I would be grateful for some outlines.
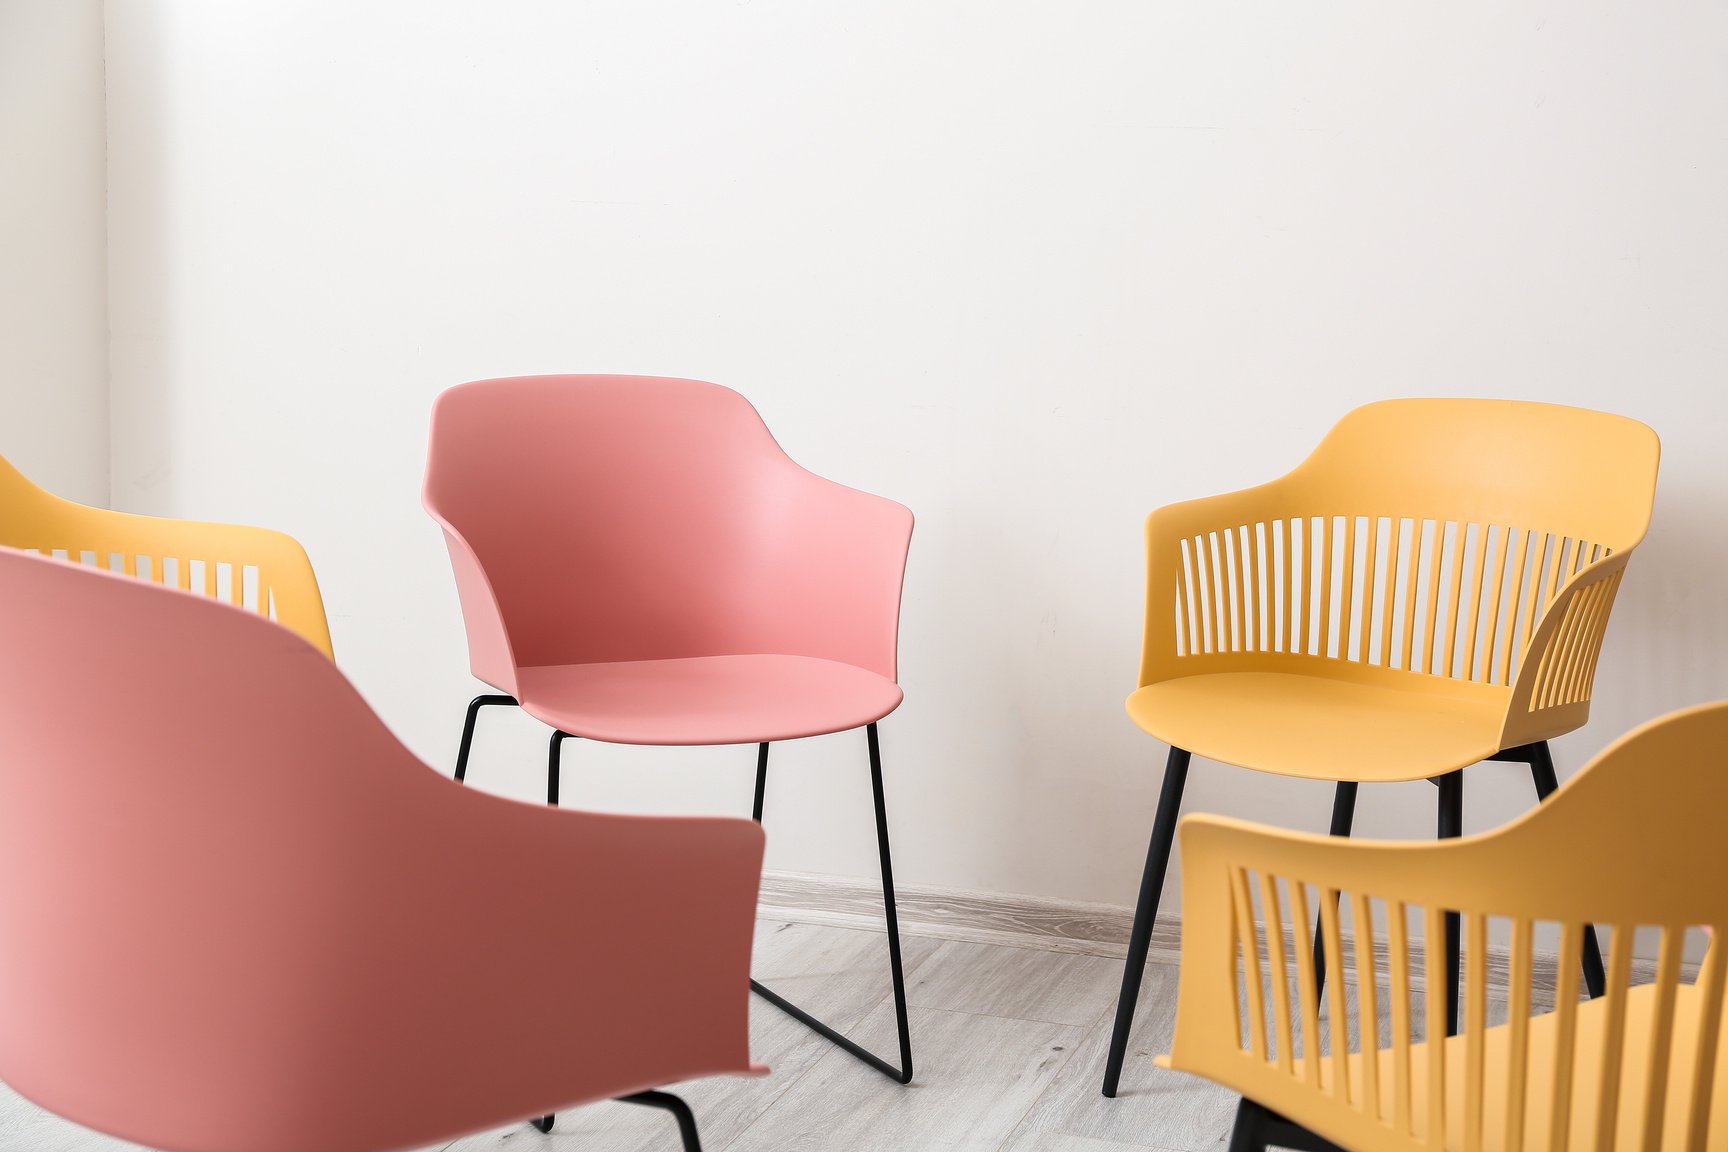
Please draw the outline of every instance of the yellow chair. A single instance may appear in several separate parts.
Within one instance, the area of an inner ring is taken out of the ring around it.
[[[1601,641],[1625,565],[1649,524],[1659,455],[1657,435],[1633,419],[1563,406],[1502,400],[1410,399],[1373,403],[1348,413],[1301,466],[1278,480],[1248,490],[1159,508],[1147,521],[1148,593],[1140,687],[1126,701],[1134,722],[1171,746],[1136,912],[1103,1088],[1115,1096],[1191,754],[1287,776],[1337,782],[1331,831],[1349,835],[1359,783],[1428,779],[1439,785],[1439,836],[1462,834],[1463,768],[1487,759],[1528,763],[1539,800],[1557,787],[1547,741],[1586,721]],[[1592,934],[1585,942],[1586,982],[1599,992],[1602,962]],[[1447,1018],[1456,1022],[1455,980]]]
[[[134,515],[74,503],[44,491],[0,456],[0,545],[64,558],[196,592],[256,611],[295,631],[328,656],[333,654],[324,608],[314,572],[303,548],[289,535],[262,528]]]
[[[1723,964],[1712,946],[1694,982],[1682,979],[1682,951],[1687,930],[1728,924],[1728,885],[1722,865],[1722,813],[1728,809],[1728,701],[1684,710],[1645,725],[1613,745],[1545,804],[1499,830],[1448,843],[1351,843],[1205,815],[1183,820],[1184,898],[1180,988],[1173,1052],[1159,1063],[1212,1079],[1243,1094],[1230,1152],[1279,1147],[1390,1152],[1394,1150],[1637,1149],[1728,1149],[1728,1117],[1711,1117],[1712,1100],[1728,1100],[1728,1060],[1723,1060]],[[1460,911],[1468,923],[1466,1012],[1461,1034],[1445,1039],[1440,997],[1412,1011],[1412,993],[1444,980],[1443,912]],[[1580,1004],[1578,973],[1586,927],[1593,922],[1611,932],[1605,995]],[[1315,967],[1305,946],[1287,947],[1281,921],[1305,944],[1310,905],[1318,904],[1324,949],[1334,972],[1325,1031],[1318,1020]],[[1488,942],[1496,928],[1509,940],[1505,1022],[1489,1026]],[[1633,936],[1635,928],[1659,934],[1653,980],[1633,981]],[[1540,953],[1539,924],[1558,931],[1558,957]],[[1538,975],[1554,978],[1553,1008],[1542,1012]],[[1351,940],[1341,930],[1340,900],[1351,921]],[[1580,852],[1590,843],[1613,843],[1613,851]]]

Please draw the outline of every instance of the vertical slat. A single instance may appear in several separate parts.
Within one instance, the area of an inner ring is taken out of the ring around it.
[[[1613,928],[1606,979],[1606,1001],[1597,1096],[1598,1104],[1595,1147],[1601,1152],[1608,1152],[1616,1146],[1616,1130],[1621,1090],[1621,1074],[1625,1041],[1626,998],[1629,981],[1634,927],[1629,924]]]
[[[1521,650],[1527,654],[1533,637],[1538,611],[1546,606],[1545,586],[1546,582],[1545,574],[1554,543],[1554,536],[1544,533],[1534,547],[1536,566],[1531,573],[1528,594],[1523,601],[1523,619]]]
[[[1687,1127],[1684,1148],[1704,1148],[1710,1119],[1723,1008],[1725,967],[1720,956],[1707,956],[1698,977],[1694,992],[1699,1001],[1699,1028],[1691,1083],[1688,1090]],[[1713,952],[1719,945],[1712,939],[1710,948]]]
[[[1295,650],[1294,638],[1295,634],[1292,612],[1292,583],[1295,570],[1292,548],[1292,517],[1286,516],[1280,521],[1282,538],[1281,590],[1282,618],[1283,627],[1280,641],[1281,651],[1290,652]]]
[[[1554,1081],[1550,1101],[1549,1137],[1551,1152],[1560,1152],[1569,1146],[1581,952],[1582,926],[1576,922],[1562,925],[1560,951],[1557,961],[1557,986],[1555,1017]]]
[[[1394,635],[1395,607],[1399,582],[1399,566],[1401,550],[1402,518],[1393,516],[1389,522],[1391,532],[1385,567],[1384,600],[1381,624],[1381,640],[1379,651],[1381,666],[1388,668],[1394,667],[1395,641]]]
[[[1564,687],[1564,699],[1569,703],[1581,699],[1581,685],[1588,667],[1586,657],[1592,645],[1605,603],[1606,582],[1599,580],[1582,590],[1587,603],[1580,629],[1575,641],[1566,672]]]
[[[1513,645],[1516,633],[1522,598],[1522,592],[1530,534],[1522,529],[1511,538],[1517,542],[1511,582],[1511,602],[1507,605],[1505,613],[1506,620],[1500,640],[1499,676],[1495,682],[1509,686],[1512,681],[1513,659]]]
[[[1322,1054],[1319,1045],[1318,994],[1311,950],[1304,946],[1311,936],[1307,905],[1307,885],[1291,879],[1291,910],[1293,935],[1297,945],[1294,949],[1298,980],[1298,995],[1303,1013],[1302,1022],[1304,1079],[1310,1088],[1319,1089]]]
[[[1608,587],[1605,593],[1603,616],[1590,647],[1582,698],[1589,699],[1593,696],[1594,681],[1599,665],[1599,659],[1601,648],[1604,643],[1609,611],[1619,583],[1623,577],[1625,571],[1621,570],[1614,573],[1607,578]]]
[[[1266,1020],[1264,1011],[1263,980],[1259,957],[1259,948],[1254,924],[1251,894],[1246,868],[1235,868],[1232,876],[1235,893],[1238,932],[1241,940],[1241,950],[1249,1023],[1250,1050],[1256,1059],[1265,1062],[1268,1058]]]
[[[1234,582],[1232,601],[1233,614],[1232,651],[1247,651],[1251,649],[1251,616],[1244,569],[1245,561],[1244,555],[1245,547],[1242,526],[1237,526],[1228,533]]]
[[[1334,529],[1332,516],[1321,517],[1320,547],[1318,551],[1320,584],[1319,589],[1319,617],[1317,623],[1318,655],[1323,658],[1329,654],[1331,629],[1330,616],[1333,565],[1332,560]]]
[[[1208,533],[1207,537],[1209,545],[1209,560],[1211,564],[1210,582],[1213,599],[1212,609],[1213,619],[1214,652],[1228,652],[1230,648],[1228,628],[1229,614],[1225,594],[1228,578],[1223,566],[1223,546],[1216,533]]]
[[[1381,1120],[1379,1082],[1378,1035],[1379,1011],[1378,1007],[1372,907],[1369,895],[1358,892],[1354,898],[1354,937],[1357,955],[1356,968],[1358,1049],[1361,1059],[1361,1081],[1360,1106],[1372,1119]]]
[[[1614,576],[1603,579],[1599,579],[1595,586],[1597,591],[1589,626],[1581,646],[1580,657],[1576,664],[1572,688],[1573,700],[1583,700],[1589,698],[1598,647],[1606,631],[1615,584]]]
[[[1580,658],[1586,647],[1595,612],[1600,582],[1578,590],[1575,595],[1580,602],[1577,626],[1570,640],[1560,672],[1558,688],[1558,701],[1563,703],[1573,700],[1572,689],[1580,665]]]
[[[1258,650],[1271,652],[1275,647],[1275,623],[1276,601],[1273,526],[1261,520],[1252,528],[1254,548],[1252,556],[1256,564],[1256,602]]]
[[[1411,549],[1407,561],[1408,571],[1406,583],[1404,629],[1402,641],[1403,669],[1416,671],[1414,645],[1414,631],[1417,612],[1422,538],[1424,521],[1419,518],[1412,518]]]
[[[1344,518],[1344,547],[1341,570],[1339,615],[1338,658],[1344,660],[1351,659],[1351,634],[1354,623],[1355,560],[1358,517],[1349,516]]]
[[[1443,661],[1441,665],[1441,674],[1450,677],[1455,675],[1457,640],[1457,628],[1463,589],[1463,569],[1468,543],[1468,524],[1461,521],[1457,523],[1450,566],[1451,586],[1447,601],[1444,635]]]
[[[1539,681],[1541,706],[1549,707],[1559,702],[1559,690],[1563,680],[1564,670],[1583,612],[1583,596],[1574,595],[1567,600],[1560,625],[1551,641],[1541,669],[1542,675]]]
[[[1248,541],[1244,550],[1247,554],[1242,559],[1242,566],[1248,575],[1248,651],[1260,651],[1260,637],[1267,627],[1260,601],[1260,522],[1248,524]]]
[[[1468,917],[1465,966],[1464,1037],[1465,1053],[1464,1118],[1463,1145],[1465,1152],[1481,1152],[1483,1145],[1483,1107],[1485,1075],[1487,937],[1486,916],[1479,912],[1471,912]]]
[[[1213,575],[1213,565],[1210,550],[1210,536],[1203,534],[1194,538],[1195,550],[1197,561],[1196,572],[1199,618],[1198,623],[1205,637],[1205,649],[1210,653],[1220,652],[1216,620],[1216,600]]]
[[[1345,984],[1341,938],[1339,890],[1323,887],[1320,891],[1320,919],[1327,970],[1330,976],[1327,986],[1330,1002],[1328,1010],[1329,1017],[1333,1078],[1331,1089],[1334,1098],[1347,1104],[1350,1099],[1349,1066],[1349,1019],[1344,990]]]
[[[1235,1014],[1235,1030],[1233,1034],[1235,1042],[1240,1043],[1245,1022],[1243,1018],[1244,1013],[1242,988],[1239,982],[1239,964],[1234,962],[1230,966],[1230,1003]],[[1239,917],[1233,915],[1229,918],[1232,954],[1238,959],[1241,955],[1241,937]],[[1233,882],[1231,900],[1235,900]]]
[[[1425,958],[1424,998],[1426,1013],[1425,1039],[1429,1049],[1427,1062],[1428,1080],[1425,1144],[1432,1149],[1446,1149],[1446,1062],[1443,1055],[1443,1046],[1447,1031],[1446,989],[1448,985],[1444,914],[1440,906],[1431,904],[1425,908],[1424,944]]]
[[[1539,653],[1539,661],[1536,673],[1535,687],[1532,694],[1532,710],[1550,707],[1556,665],[1565,642],[1565,637],[1572,624],[1577,605],[1575,598],[1568,603],[1545,649]]]
[[[1366,517],[1365,553],[1363,559],[1363,577],[1359,593],[1359,609],[1357,613],[1361,620],[1358,639],[1356,660],[1362,663],[1369,663],[1374,619],[1374,599],[1377,573],[1379,516]]]
[[[1264,584],[1266,573],[1261,544],[1261,533],[1264,522],[1256,521],[1247,525],[1248,541],[1247,569],[1249,573],[1252,623],[1250,631],[1250,651],[1265,651],[1266,617],[1266,608],[1264,596]]]
[[[1401,1135],[1413,1135],[1411,1095],[1411,1042],[1409,948],[1407,929],[1407,909],[1402,902],[1388,900],[1388,959],[1393,1078],[1393,1121],[1395,1131]]]
[[[1187,543],[1184,539],[1179,546],[1179,555],[1175,573],[1176,587],[1177,644],[1179,656],[1193,655],[1199,649],[1194,637],[1188,603],[1188,567],[1189,563]]]
[[[1288,964],[1282,929],[1283,915],[1275,876],[1261,872],[1262,918],[1268,944],[1270,976],[1273,996],[1273,1008],[1277,1047],[1276,1057],[1279,1069],[1288,1074],[1293,1072],[1293,1030],[1290,1012]]]
[[[1462,638],[1465,648],[1462,666],[1458,673],[1459,679],[1475,680],[1474,669],[1480,626],[1481,595],[1486,567],[1487,551],[1493,535],[1492,525],[1484,524],[1478,528],[1472,574],[1469,587],[1468,610],[1464,622],[1465,632]]]
[[[1519,1152],[1524,1146],[1525,1111],[1528,1077],[1528,1038],[1532,995],[1532,921],[1520,916],[1513,921],[1508,974],[1508,1038],[1506,1124],[1504,1144],[1505,1152]]]
[[[1313,527],[1314,521],[1312,517],[1304,517],[1302,523],[1302,577],[1300,593],[1300,612],[1298,616],[1299,638],[1296,651],[1303,654],[1309,653],[1313,629],[1311,619],[1315,538]]]
[[[1483,683],[1495,683],[1494,664],[1500,619],[1508,549],[1510,549],[1512,528],[1504,526],[1499,537],[1490,585],[1490,594],[1484,621],[1486,633],[1481,636],[1482,666],[1479,678]]]
[[[1423,639],[1424,657],[1422,671],[1433,674],[1438,672],[1436,661],[1436,643],[1438,638],[1440,593],[1439,580],[1445,537],[1445,522],[1435,519],[1427,577],[1428,622]]]
[[[1556,596],[1568,577],[1570,566],[1570,555],[1575,542],[1569,537],[1562,537],[1552,578],[1552,585],[1548,593],[1549,602]]]
[[[1673,1025],[1684,929],[1663,925],[1658,952],[1655,988],[1655,1009],[1650,1035],[1649,1066],[1643,1149],[1652,1152],[1661,1147],[1666,1110],[1669,1071],[1673,1038]]]

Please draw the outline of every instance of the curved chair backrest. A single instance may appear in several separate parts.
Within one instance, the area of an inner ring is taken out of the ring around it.
[[[1294,472],[1257,488],[1159,509],[1148,521],[1150,587],[1141,684],[1199,672],[1226,670],[1290,670],[1293,659],[1319,674],[1409,684],[1408,671],[1432,678],[1434,691],[1495,695],[1539,719],[1508,722],[1517,740],[1537,739],[1573,728],[1587,715],[1594,662],[1626,559],[1646,532],[1654,500],[1660,443],[1649,427],[1628,418],[1551,404],[1480,399],[1400,399],[1366,405],[1347,414]]]
[[[1728,806],[1728,702],[1694,707],[1651,722],[1614,743],[1546,802],[1501,829],[1449,842],[1342,842],[1215,817],[1189,817],[1182,826],[1185,913],[1181,988],[1172,1065],[1227,1083],[1268,1108],[1361,1150],[1481,1147],[1485,1120],[1505,1127],[1488,1133],[1489,1147],[1519,1148],[1527,1145],[1525,1123],[1556,1138],[1554,1147],[1701,1148],[1711,1099],[1728,1099],[1728,1055],[1723,1028],[1724,967],[1714,945],[1692,988],[1681,980],[1684,934],[1699,927],[1728,927],[1728,885],[1722,869],[1722,814]],[[1466,986],[1454,1059],[1427,1062],[1412,1083],[1412,981],[1425,980],[1427,1037],[1445,1035],[1443,912],[1463,914]],[[1264,927],[1291,918],[1300,945],[1317,893],[1328,974],[1330,1034],[1323,1040],[1313,1006],[1314,968],[1308,947],[1290,949]],[[1508,1023],[1485,1055],[1489,923],[1509,940]],[[1583,1009],[1577,1000],[1584,929],[1611,932],[1605,997]],[[1633,980],[1633,940],[1639,929],[1656,936],[1655,981]],[[1373,1083],[1349,1050],[1376,1035],[1390,1052]],[[1541,924],[1557,929],[1561,948],[1551,968],[1535,954]],[[1538,984],[1544,973],[1557,981],[1550,1018],[1529,1019],[1546,999]],[[1358,929],[1353,946],[1341,931],[1340,903],[1353,927],[1373,923],[1382,940]],[[1720,1119],[1710,1147],[1728,1145]]]
[[[500,689],[514,692],[514,667],[750,653],[804,655],[842,661],[894,678],[900,592],[912,519],[902,505],[819,478],[787,458],[749,402],[725,387],[693,380],[618,376],[538,376],[477,381],[447,390],[435,403],[424,495],[426,508],[444,527],[460,593],[474,673]]]
[[[0,456],[0,545],[65,558],[225,600],[269,617],[295,631],[330,657],[333,651],[323,604],[312,566],[299,542],[281,532],[254,527],[180,520],[123,513],[79,504],[45,492]]]
[[[463,789],[418,761],[387,731],[332,663],[299,637],[246,611],[53,559],[0,550],[0,922],[0,1078],[48,1109],[124,1138],[173,1152],[370,1152],[408,1148],[697,1075],[747,1071],[748,969],[763,834],[747,820],[612,816],[522,804]]]

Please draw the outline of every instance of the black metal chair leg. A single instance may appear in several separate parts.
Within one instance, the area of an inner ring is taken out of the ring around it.
[[[495,705],[514,705],[518,703],[513,696],[499,694],[482,694],[472,699],[467,707],[454,776],[457,782],[464,782],[479,711],[483,707]]]
[[[1340,781],[1336,783],[1334,803],[1329,832],[1334,837],[1349,837],[1352,831],[1354,810],[1360,784],[1352,781]],[[1313,962],[1315,974],[1315,992],[1318,1004],[1324,1004],[1322,993],[1325,985],[1326,965],[1321,925],[1317,921],[1313,943]],[[1337,898],[1335,894],[1334,909],[1337,905]]]
[[[561,745],[564,740],[575,738],[560,730],[554,730],[550,739],[548,755],[548,766],[547,805],[555,807],[559,805],[559,796],[561,757]]]
[[[1446,959],[1447,1035],[1456,1035],[1458,1031],[1460,984],[1460,952],[1461,918],[1457,911],[1446,911],[1444,922]],[[1456,770],[1434,780],[1439,789],[1437,833],[1439,839],[1456,838],[1462,834],[1463,770]]]
[[[761,742],[758,749],[758,758],[752,817],[754,821],[761,823],[763,813],[769,750],[769,743]]]
[[[1527,754],[1539,803],[1544,802],[1559,787],[1548,742],[1542,741],[1522,749]],[[1598,939],[1593,925],[1586,925],[1583,945],[1583,972],[1586,988],[1592,1000],[1604,994],[1606,983],[1604,965]]]
[[[543,1134],[548,1133],[552,1130],[556,1118],[555,1114],[541,1117],[530,1120],[530,1124],[537,1130]]]
[[[681,1098],[669,1093],[650,1090],[618,1098],[620,1102],[659,1108],[671,1113],[677,1122],[682,1140],[684,1152],[701,1152],[701,1145],[694,1116],[690,1108]]]
[[[1270,1147],[1293,1149],[1299,1152],[1344,1152],[1338,1146],[1320,1136],[1243,1096],[1239,1104],[1228,1147],[1228,1152],[1265,1152]]]
[[[903,970],[885,805],[877,724],[871,723],[866,730],[870,758],[875,816],[883,888],[891,974],[896,1012],[900,1058],[898,1068],[838,1032],[756,980],[750,980],[754,992],[860,1060],[901,1084],[911,1082],[913,1070]],[[756,817],[759,822],[766,780],[767,744],[759,746]]]
[[[1239,1102],[1228,1145],[1228,1152],[1267,1152],[1268,1144],[1261,1131],[1261,1120],[1265,1110],[1247,1098],[1242,1096]]]
[[[1104,1097],[1112,1098],[1116,1096],[1138,994],[1142,980],[1162,887],[1174,840],[1175,829],[1191,755],[1188,751],[1172,746],[1169,753],[1143,874],[1121,985],[1102,1090]]]

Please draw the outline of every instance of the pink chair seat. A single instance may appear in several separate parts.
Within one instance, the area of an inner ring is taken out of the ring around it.
[[[878,721],[899,706],[904,694],[893,680],[850,664],[805,656],[753,654],[528,667],[517,670],[521,707],[536,718],[571,735],[607,742],[649,745],[710,745],[772,742],[850,730]]]

